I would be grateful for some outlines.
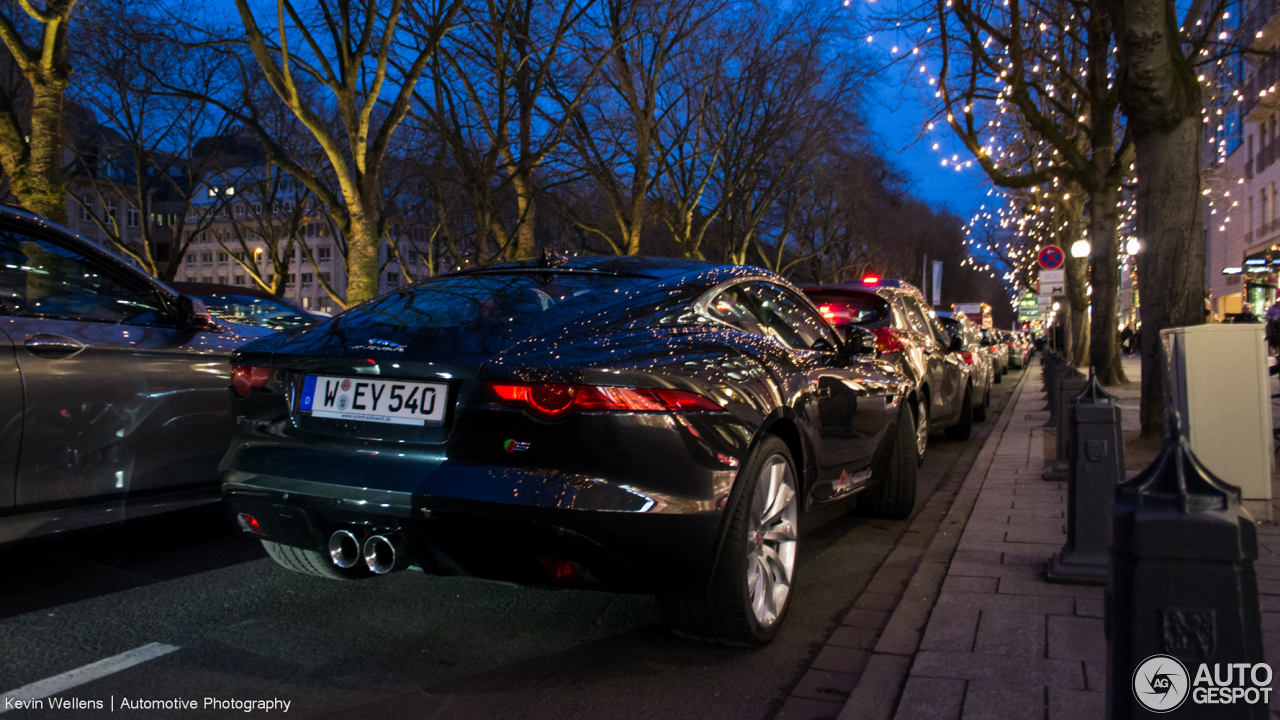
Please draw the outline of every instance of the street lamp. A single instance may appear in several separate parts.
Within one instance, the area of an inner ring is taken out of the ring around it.
[[[1073,243],[1071,247],[1071,255],[1076,258],[1081,258],[1088,257],[1091,249],[1090,244],[1087,240],[1081,239]]]
[[[1134,238],[1130,238],[1126,244],[1126,252],[1130,255],[1137,255],[1141,250],[1141,243],[1136,237]]]

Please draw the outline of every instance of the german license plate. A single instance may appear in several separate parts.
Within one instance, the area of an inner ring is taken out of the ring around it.
[[[413,425],[443,422],[448,385],[438,383],[407,382],[394,379],[353,378],[347,377],[307,376],[303,385],[300,410],[311,411],[312,417]]]

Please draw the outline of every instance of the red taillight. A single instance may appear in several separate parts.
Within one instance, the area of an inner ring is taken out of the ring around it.
[[[273,373],[273,368],[241,365],[232,365],[232,386],[239,397],[247,397],[252,389],[262,389],[270,379]]]
[[[881,279],[879,276],[871,275],[867,275],[862,278],[862,284],[870,286],[879,284]]]
[[[905,349],[905,345],[902,336],[897,330],[887,327],[873,329],[877,339],[877,350],[881,353],[888,353],[899,352]]]
[[[836,315],[834,310],[831,305],[824,304],[817,307],[824,318],[830,322],[835,320]]]
[[[532,384],[484,381],[502,404],[523,409],[538,417],[546,419],[556,419],[566,416],[575,410],[636,412],[641,411],[676,412],[720,411],[722,407],[697,393],[682,390],[540,383]]]
[[[975,361],[972,352],[966,351],[960,351],[958,354],[965,363],[969,365],[974,365]]]
[[[539,561],[543,568],[554,580],[558,581],[578,584],[582,583],[584,579],[578,563],[549,557],[540,557]]]
[[[265,537],[266,533],[259,521],[251,515],[246,513],[241,513],[237,515],[237,520],[242,530]]]

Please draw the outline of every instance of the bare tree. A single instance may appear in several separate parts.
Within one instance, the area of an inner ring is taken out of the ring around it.
[[[417,84],[463,4],[462,0],[425,0],[421,2],[315,0],[306,8],[290,0],[277,0],[271,23],[263,25],[248,0],[235,0],[243,34],[217,37],[205,28],[190,27],[184,44],[221,47],[242,65],[240,74],[245,80],[245,95],[251,95],[258,76],[237,53],[247,48],[264,82],[301,124],[326,161],[321,169],[299,161],[291,146],[273,134],[250,105],[234,102],[225,97],[208,98],[262,138],[267,160],[304,184],[335,222],[341,234],[348,281],[344,304],[358,303],[378,294],[380,244],[389,220],[382,206],[385,198],[380,172],[394,135],[408,114]],[[187,90],[170,88],[189,96]]]
[[[1138,277],[1141,306],[1142,389],[1141,414],[1144,437],[1164,434],[1163,369],[1160,360],[1160,332],[1166,328],[1204,323],[1205,246],[1202,226],[1200,148],[1202,128],[1203,97],[1194,63],[1208,56],[1208,45],[1218,31],[1226,5],[1225,0],[1195,0],[1180,22],[1175,4],[1158,0],[1112,0],[1109,7],[1114,19],[1119,63],[1116,84],[1136,149],[1136,173],[1138,177],[1136,232],[1148,248],[1138,256]]]
[[[19,0],[17,6],[22,12],[13,16],[0,13],[0,39],[8,51],[9,59],[20,70],[25,83],[0,87],[0,164],[7,176],[10,191],[25,208],[58,222],[66,222],[66,183],[62,153],[64,145],[63,120],[65,92],[70,80],[71,68],[68,59],[68,37],[76,0],[49,0],[41,7],[31,0]]]

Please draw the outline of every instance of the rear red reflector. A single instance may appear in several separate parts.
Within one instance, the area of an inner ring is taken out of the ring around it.
[[[252,389],[262,389],[270,379],[273,373],[273,368],[242,365],[232,365],[232,386],[239,397],[247,397]]]
[[[973,365],[975,361],[972,353],[968,351],[962,351],[958,353],[961,358],[965,363],[969,365]]]
[[[240,513],[236,518],[242,530],[265,537],[266,533],[257,519],[246,513]]]
[[[573,583],[583,583],[583,577],[577,563],[548,557],[540,557],[539,561],[543,568],[554,580]]]
[[[575,410],[606,412],[690,412],[721,411],[722,407],[709,399],[693,392],[670,389],[636,388],[545,383],[514,383],[494,381],[484,382],[502,404],[523,409],[540,418],[555,419],[566,416]]]

